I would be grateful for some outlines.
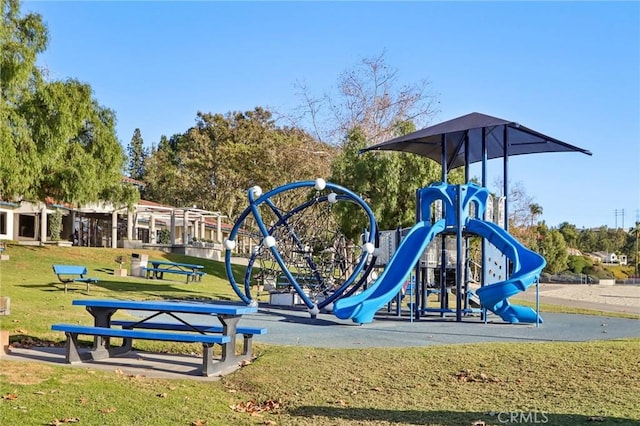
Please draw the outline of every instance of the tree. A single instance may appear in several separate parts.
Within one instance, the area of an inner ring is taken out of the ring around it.
[[[529,226],[533,227],[536,219],[538,216],[542,215],[543,211],[543,209],[539,204],[535,203],[531,203],[529,206],[529,210],[531,219],[531,225]]]
[[[31,97],[21,105],[20,110],[29,128],[33,147],[38,156],[38,173],[25,195],[33,199],[42,200],[49,195],[57,200],[77,204],[106,200],[111,200],[115,196],[120,196],[115,188],[120,185],[125,157],[121,146],[115,135],[115,114],[110,110],[100,106],[92,96],[92,91],[89,85],[73,80],[62,82],[42,83]]]
[[[355,128],[359,128],[368,144],[374,144],[391,138],[396,131],[398,123],[411,122],[420,125],[426,124],[435,114],[436,97],[429,92],[430,82],[424,80],[411,84],[400,85],[398,70],[387,66],[384,51],[380,55],[369,58],[364,58],[355,66],[346,70],[337,77],[337,91],[333,93],[328,92],[320,97],[313,96],[305,83],[298,83],[297,87],[301,105],[297,108],[298,116],[294,118],[295,126],[304,127],[320,141],[335,143],[346,140],[348,134]],[[308,125],[299,125],[301,121]]]
[[[562,234],[569,247],[578,248],[578,240],[580,234],[575,225],[571,224],[567,222],[564,222],[560,224],[558,229]]]
[[[441,176],[441,166],[435,161],[412,154],[391,152],[374,153],[370,151],[359,155],[359,150],[367,146],[367,141],[363,132],[357,127],[349,135],[343,145],[342,154],[336,158],[332,164],[331,181],[346,187],[358,194],[369,204],[376,218],[380,229],[387,230],[415,225],[416,215],[416,190],[439,180]],[[364,224],[348,224],[353,215],[346,209],[342,218],[343,232],[353,238],[353,233],[361,231]],[[462,169],[452,171],[449,182],[462,183]]]
[[[125,157],[115,134],[115,113],[109,109],[102,107],[92,96],[91,86],[75,80],[45,82],[35,65],[36,55],[46,48],[46,30],[39,15],[30,14],[23,18],[19,18],[19,2],[12,0],[3,3],[3,24],[0,40],[2,44],[2,90],[0,132],[1,139],[0,196],[5,199],[40,201],[50,196],[61,202],[76,204],[106,200],[131,205],[137,194],[134,188],[123,186],[121,180]]]
[[[549,229],[543,222],[537,226],[537,233],[540,237],[537,243],[537,251],[545,257],[547,264],[544,271],[553,274],[560,273],[568,268],[568,257],[567,246],[561,233],[556,229]]]
[[[41,74],[36,65],[37,55],[46,49],[49,34],[39,14],[29,14],[24,17],[20,16],[20,4],[18,0],[2,0],[2,22],[0,26],[0,197],[6,200],[17,199],[29,191],[31,184],[39,172],[39,159],[30,137],[26,121],[17,108],[25,97],[31,94],[36,83],[41,81]]]
[[[144,174],[145,161],[148,156],[148,151],[144,146],[144,142],[139,128],[135,128],[132,138],[127,148],[128,158],[128,165],[127,170],[129,177],[140,181],[143,178]]]
[[[593,261],[587,257],[579,256],[569,255],[567,264],[569,268],[573,273],[582,274],[587,268],[591,268],[593,265]]]
[[[334,155],[334,148],[315,141],[305,132],[299,129],[277,126],[271,112],[257,106],[254,110],[243,112],[230,112],[224,115],[199,112],[195,126],[184,133],[161,141],[157,149],[151,151],[143,180],[146,184],[145,197],[160,202],[176,205],[196,205],[201,208],[220,211],[232,219],[247,206],[246,189],[257,184],[267,191],[291,181],[308,180],[328,176],[330,162]]]
[[[145,162],[144,176],[142,180],[146,183],[143,192],[143,198],[165,204],[176,206],[186,205],[185,195],[183,191],[183,185],[180,166],[179,149],[180,142],[182,135],[177,134],[169,138],[163,135],[157,147],[152,147],[148,157]]]

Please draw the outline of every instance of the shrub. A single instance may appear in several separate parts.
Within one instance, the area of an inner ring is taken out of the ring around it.
[[[50,216],[49,229],[50,237],[52,241],[60,241],[62,232],[62,214],[60,210],[56,209],[53,215]]]

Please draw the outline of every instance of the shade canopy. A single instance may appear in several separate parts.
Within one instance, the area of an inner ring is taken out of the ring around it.
[[[486,158],[491,159],[509,156],[551,152],[580,152],[588,155],[592,155],[590,151],[574,146],[543,134],[514,122],[475,112],[375,145],[371,146],[360,151],[397,151],[413,153],[430,158],[441,164],[445,153],[447,170],[481,161],[484,159],[482,137],[484,131],[485,136]]]

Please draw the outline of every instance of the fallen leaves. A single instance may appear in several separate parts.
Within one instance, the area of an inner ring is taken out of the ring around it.
[[[456,378],[461,382],[470,382],[493,383],[499,383],[503,381],[498,378],[493,378],[484,373],[475,373],[470,370],[462,370],[455,374]]]
[[[80,420],[81,419],[73,417],[75,418],[67,418],[59,419],[55,418],[52,422],[49,423],[49,426],[59,426],[63,424],[76,423],[80,422]]]
[[[5,400],[14,400],[18,398],[17,394],[13,393],[9,393],[2,396],[2,399]]]
[[[231,409],[237,412],[243,412],[247,413],[251,415],[258,415],[264,412],[275,411],[282,407],[281,401],[268,400],[261,403],[258,403],[254,401],[243,402],[230,406]]]

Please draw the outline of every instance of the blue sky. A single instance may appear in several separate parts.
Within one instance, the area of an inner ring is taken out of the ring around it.
[[[401,83],[429,80],[440,105],[431,125],[475,111],[514,121],[555,138],[591,151],[593,156],[574,153],[537,154],[510,158],[510,182],[520,184],[544,210],[543,218],[550,227],[567,221],[581,227],[623,225],[629,228],[640,214],[640,2],[144,2],[54,2],[25,1],[21,10],[41,13],[50,31],[50,45],[39,61],[53,79],[75,78],[90,84],[99,103],[116,111],[118,137],[125,147],[138,127],[147,145],[158,142],[160,136],[183,132],[195,124],[197,111],[219,113],[250,110],[259,105],[290,113],[299,102],[294,83],[303,79],[315,94],[331,90],[341,72],[356,65],[360,59],[385,53],[386,64],[398,70]],[[489,161],[489,175],[501,175],[501,162]]]

